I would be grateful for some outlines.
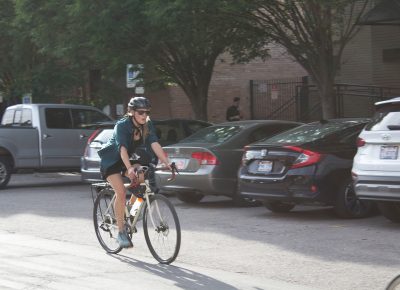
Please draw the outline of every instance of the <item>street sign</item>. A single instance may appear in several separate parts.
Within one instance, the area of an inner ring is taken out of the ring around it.
[[[141,87],[136,87],[135,90],[135,94],[144,94],[144,87],[140,86]]]
[[[135,64],[127,64],[126,73],[126,82],[127,88],[134,88],[140,82],[142,82],[142,79],[138,77],[141,72],[142,74],[143,69],[143,65],[141,64],[133,65]]]
[[[23,94],[22,100],[22,104],[31,104],[32,102],[32,98],[31,94],[25,94],[24,96]]]

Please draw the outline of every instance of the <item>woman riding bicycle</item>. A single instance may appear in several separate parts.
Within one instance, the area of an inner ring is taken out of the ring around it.
[[[101,171],[103,178],[109,182],[116,194],[116,198],[114,206],[117,224],[119,231],[117,239],[121,247],[126,248],[133,247],[132,243],[128,237],[124,225],[124,215],[126,199],[126,189],[124,185],[123,176],[127,176],[131,180],[137,179],[135,168],[130,161],[130,157],[140,145],[144,145],[146,150],[154,152],[158,158],[167,168],[171,170],[167,156],[158,142],[154,127],[149,117],[151,106],[149,100],[144,97],[133,97],[128,104],[128,113],[116,123],[112,137],[98,153],[101,159]]]

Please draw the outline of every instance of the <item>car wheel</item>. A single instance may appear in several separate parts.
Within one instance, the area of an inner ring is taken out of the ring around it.
[[[336,199],[336,203],[334,208],[336,215],[342,218],[363,218],[372,215],[374,211],[374,202],[366,200],[360,200],[356,195],[354,189],[352,180],[348,177],[340,186],[338,190]]]
[[[400,223],[400,203],[390,202],[379,202],[378,205],[379,209],[383,216],[392,221],[398,223]]]
[[[3,156],[0,156],[0,189],[1,189],[5,188],[9,181],[11,176],[11,167],[10,162],[8,158]]]
[[[280,213],[285,213],[291,211],[295,206],[295,204],[291,203],[276,201],[264,201],[264,206],[268,209],[273,212]]]
[[[203,194],[197,193],[193,193],[187,192],[185,193],[178,193],[177,196],[178,199],[184,202],[194,204],[198,203],[204,196]]]

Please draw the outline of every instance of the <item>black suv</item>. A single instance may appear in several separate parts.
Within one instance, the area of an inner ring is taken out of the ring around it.
[[[239,189],[241,197],[254,199],[262,201],[268,209],[274,212],[287,212],[294,208],[296,204],[305,204],[309,203],[333,206],[338,216],[345,218],[361,218],[371,214],[374,207],[372,201],[360,201],[355,195],[352,184],[351,171],[353,158],[357,150],[356,140],[360,132],[369,120],[365,119],[335,119],[310,123],[293,129],[264,140],[246,146],[242,161],[242,165],[239,171]]]

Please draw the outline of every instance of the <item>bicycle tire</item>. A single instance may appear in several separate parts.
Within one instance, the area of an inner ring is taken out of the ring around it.
[[[116,224],[116,220],[113,206],[111,204],[111,211],[109,214],[105,214],[106,210],[110,204],[114,193],[111,189],[103,189],[97,196],[94,203],[93,214],[93,219],[96,236],[101,246],[109,253],[115,254],[119,253],[122,249],[119,244],[117,240],[118,228]]]
[[[400,290],[400,275],[397,276],[391,280],[391,281],[386,288],[386,290]]]
[[[178,216],[174,207],[168,198],[158,194],[149,196],[150,210],[148,206],[147,201],[143,211],[143,226],[145,239],[151,253],[156,260],[162,264],[170,264],[175,260],[179,253],[181,241],[181,230]],[[151,218],[153,218],[154,224],[154,227]]]

